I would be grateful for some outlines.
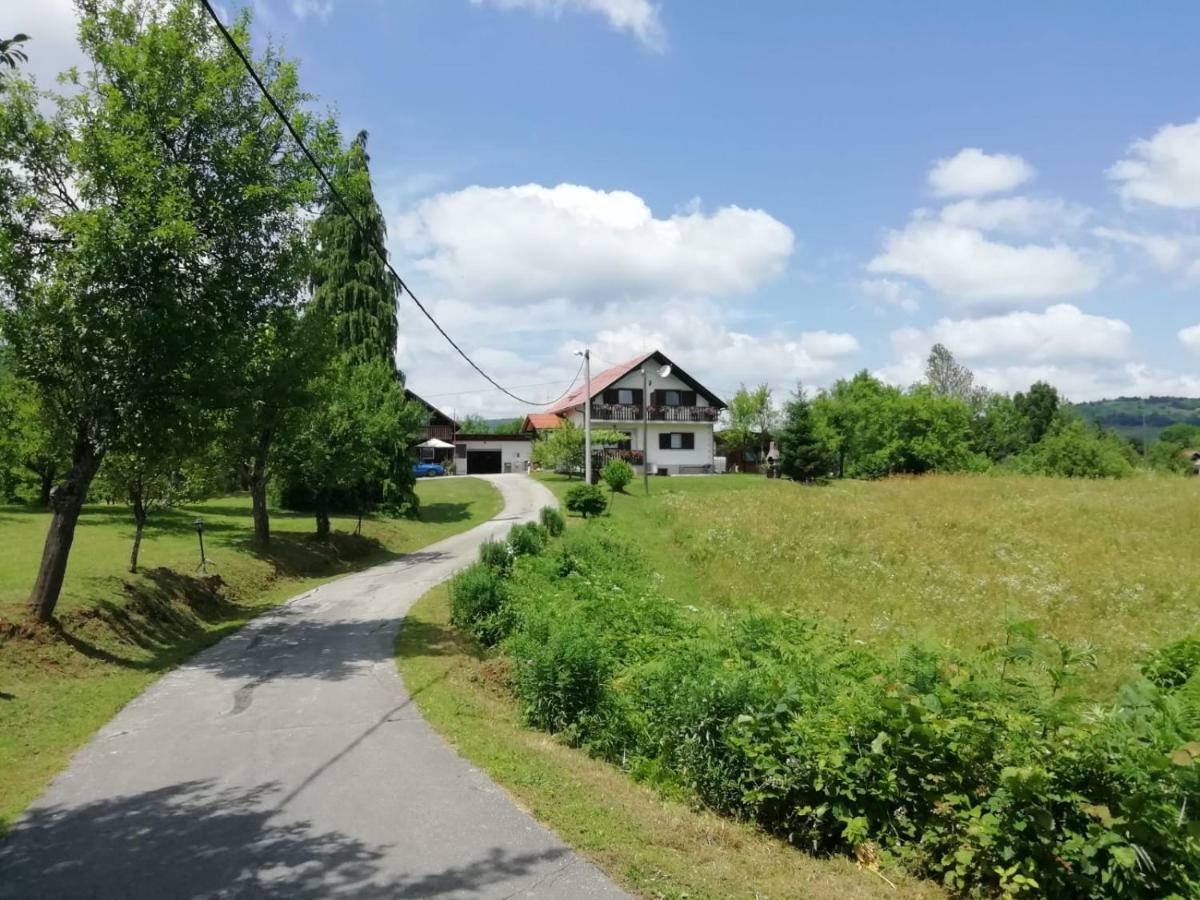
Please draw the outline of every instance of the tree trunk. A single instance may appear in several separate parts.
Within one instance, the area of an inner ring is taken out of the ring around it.
[[[270,528],[269,515],[267,507],[267,481],[265,460],[262,455],[256,455],[249,480],[249,486],[252,502],[252,511],[255,542],[262,546],[268,545],[270,541]]]
[[[358,514],[357,523],[355,531],[355,535],[361,535],[362,531],[362,525],[364,513],[363,509],[360,507]]]
[[[75,448],[71,467],[62,484],[50,492],[49,502],[53,514],[45,541],[36,580],[28,601],[29,612],[40,622],[49,622],[52,618],[61,590],[77,523],[85,497],[103,456],[81,439]]]
[[[48,508],[50,504],[51,491],[53,487],[54,475],[56,474],[54,468],[40,470],[38,474],[40,481],[38,503],[43,508]]]
[[[135,534],[130,557],[130,573],[136,573],[138,569],[138,564],[140,549],[146,517],[145,507],[140,500],[134,503],[133,509],[135,521]]]
[[[328,538],[330,533],[330,521],[327,509],[323,505],[317,509],[315,514],[316,524],[316,535],[318,539],[324,540]]]

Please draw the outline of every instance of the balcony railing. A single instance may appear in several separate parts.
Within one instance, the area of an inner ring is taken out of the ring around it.
[[[645,417],[650,421],[687,422],[711,422],[716,420],[719,414],[719,409],[715,407],[687,406],[648,406]],[[643,409],[641,405],[632,404],[593,404],[591,409],[593,421],[615,421],[640,422],[643,418]]]

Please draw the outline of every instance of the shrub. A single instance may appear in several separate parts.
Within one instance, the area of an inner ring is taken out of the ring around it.
[[[623,492],[625,487],[633,480],[635,472],[628,462],[618,459],[613,459],[606,463],[601,472],[601,476],[612,492]]]
[[[539,515],[540,522],[550,536],[556,537],[562,534],[565,529],[565,520],[561,512],[557,507],[551,506],[546,506],[541,509]]]
[[[971,655],[913,646],[897,656],[875,654],[839,629],[786,616],[708,617],[668,599],[640,555],[601,530],[570,531],[556,551],[521,562],[489,623],[506,634],[522,713],[530,724],[562,733],[600,757],[694,795],[711,808],[749,820],[809,851],[848,852],[869,841],[904,862],[913,872],[941,879],[955,894],[1063,897],[1200,897],[1200,689],[1195,641],[1165,647],[1144,666],[1148,678],[1125,685],[1116,698],[1083,711],[1064,688],[1068,654],[1057,668],[1041,670],[1038,653],[1011,652]],[[1018,644],[1044,640],[1021,629]]]
[[[1059,426],[1048,433],[1037,443],[1015,458],[1014,467],[1025,474],[1095,478],[1120,478],[1132,474],[1133,468],[1129,460],[1126,446],[1119,437],[1107,432],[1100,432],[1079,420],[1073,420]]]
[[[494,540],[488,540],[481,543],[479,550],[479,559],[481,563],[493,571],[499,573],[506,574],[510,568],[512,557],[508,543]]]
[[[1145,677],[1157,686],[1163,688],[1171,688],[1181,686],[1190,680],[1195,673],[1200,673],[1200,639],[1187,638],[1167,645],[1152,653],[1142,665],[1141,670]]]
[[[567,509],[580,515],[584,518],[601,514],[606,509],[607,503],[603,490],[596,485],[580,484],[569,489],[566,496],[566,504]]]
[[[508,546],[513,556],[536,555],[542,551],[549,539],[549,535],[547,529],[535,522],[528,522],[514,526],[511,530],[508,537]]]
[[[487,645],[495,644],[508,630],[502,626],[501,613],[508,599],[508,585],[500,573],[486,565],[476,564],[460,572],[453,580],[450,587],[451,621],[454,625],[470,632]]]

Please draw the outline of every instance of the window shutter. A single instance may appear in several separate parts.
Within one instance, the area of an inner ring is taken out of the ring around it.
[[[682,436],[683,449],[693,450],[695,446],[695,434],[692,432],[685,432]]]
[[[660,390],[651,390],[651,398],[650,405],[657,406],[663,406],[662,391]]]
[[[638,388],[633,390],[633,399],[634,405],[641,406],[643,403],[644,394],[642,389]]]
[[[618,401],[618,394],[616,389],[606,389],[603,391],[602,402],[606,404],[616,404]]]
[[[664,433],[659,433],[659,449],[670,449],[670,445],[671,437],[670,433]]]
[[[694,407],[696,404],[696,391],[684,391],[681,398],[682,402],[681,405],[689,407]]]

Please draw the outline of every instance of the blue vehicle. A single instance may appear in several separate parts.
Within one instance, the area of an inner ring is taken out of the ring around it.
[[[415,477],[423,477],[444,476],[446,472],[445,468],[441,465],[437,463],[425,462],[414,464],[413,473]]]

